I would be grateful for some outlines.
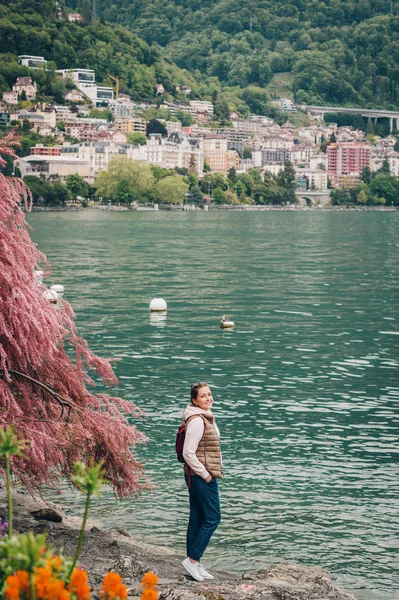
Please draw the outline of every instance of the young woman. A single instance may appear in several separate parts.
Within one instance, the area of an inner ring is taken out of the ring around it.
[[[186,407],[183,416],[186,426],[186,431],[183,451],[185,478],[189,490],[190,514],[187,532],[187,557],[182,564],[192,577],[198,581],[215,578],[201,565],[200,560],[207,547],[211,537],[218,526],[221,518],[217,478],[222,478],[222,460],[220,448],[220,433],[211,411],[213,400],[211,391],[207,383],[199,382],[191,387],[191,404]]]

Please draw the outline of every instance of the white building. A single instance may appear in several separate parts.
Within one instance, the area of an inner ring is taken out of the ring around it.
[[[102,106],[107,105],[110,101],[114,100],[114,91],[112,87],[102,86],[95,83],[95,71],[91,69],[64,69],[56,71],[62,77],[71,79],[80,90],[92,101],[95,106]]]
[[[201,145],[197,139],[189,138],[182,136],[179,132],[175,132],[166,140],[158,134],[151,135],[146,145],[141,146],[136,151],[135,160],[142,160],[161,167],[172,169],[176,167],[189,169],[194,171],[199,175],[203,173],[204,159],[204,154],[202,150]]]
[[[32,100],[36,98],[37,92],[37,88],[36,83],[32,81],[31,77],[18,77],[15,84],[13,86],[12,91],[18,94],[18,96],[24,92],[28,100]]]
[[[320,191],[323,191],[327,189],[328,176],[326,171],[318,168],[313,169],[307,168],[295,168],[296,177],[299,178],[306,177],[308,184],[308,189]]]
[[[3,92],[3,96],[2,97],[3,101],[7,103],[8,104],[18,104],[18,93],[14,91],[9,91],[11,92]]]
[[[206,113],[212,116],[214,112],[214,108],[212,103],[208,101],[196,100],[191,100],[189,103],[190,108],[196,113]]]
[[[21,177],[23,178],[28,175],[32,175],[38,177],[43,177],[46,179],[54,179],[66,180],[67,175],[78,174],[83,177],[86,181],[92,183],[89,179],[89,163],[74,156],[63,155],[57,156],[32,155],[16,160],[15,164],[21,172]]]
[[[16,113],[12,114],[11,119],[20,121],[21,125],[24,121],[28,121],[35,128],[45,125],[55,129],[56,123],[56,112],[53,108],[52,110],[40,111],[32,111],[22,110]]]
[[[326,172],[328,168],[328,163],[327,154],[323,154],[322,153],[318,154],[314,154],[310,156],[309,161],[309,165],[310,169],[324,168]],[[320,166],[323,165],[323,167]]]
[[[29,68],[34,69],[42,69],[46,70],[47,60],[40,56],[26,55],[19,55],[18,60],[20,64]]]
[[[84,102],[86,99],[86,97],[84,93],[78,90],[74,89],[68,92],[65,96],[65,100],[74,103],[80,102]]]
[[[372,154],[370,164],[370,169],[374,172],[380,169],[383,165],[385,160],[387,160],[389,164],[390,170],[390,174],[396,177],[399,177],[399,152],[395,152],[393,149],[381,148],[372,148]]]

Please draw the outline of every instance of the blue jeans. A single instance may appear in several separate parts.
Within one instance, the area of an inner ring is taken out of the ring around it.
[[[187,556],[196,561],[200,560],[208,545],[211,537],[221,521],[219,494],[217,480],[213,477],[209,483],[206,483],[204,479],[197,475],[191,475],[191,487],[189,488],[190,512],[186,541],[187,545]],[[188,486],[188,476],[184,475],[187,484]]]

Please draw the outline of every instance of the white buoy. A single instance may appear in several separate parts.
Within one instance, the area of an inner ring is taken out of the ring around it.
[[[51,292],[52,291],[55,291],[60,299],[61,297],[62,299],[64,292],[64,286],[60,284],[55,284],[50,287]]]
[[[222,320],[221,318],[220,328],[226,329],[230,329],[235,327],[235,323],[232,321],[227,319],[225,314],[224,316],[223,314]]]
[[[44,274],[43,270],[39,269],[35,269],[34,272],[35,281],[38,285],[42,283]]]
[[[165,300],[161,298],[153,298],[149,304],[149,308],[151,312],[165,312],[167,309],[167,304]]]
[[[46,300],[53,304],[56,304],[58,300],[58,295],[56,291],[55,290],[47,289],[47,288],[43,291],[43,295]]]

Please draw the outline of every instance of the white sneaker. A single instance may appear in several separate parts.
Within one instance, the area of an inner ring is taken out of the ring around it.
[[[199,563],[198,564],[199,572],[203,579],[207,579],[209,580],[214,579],[214,576],[210,573]]]
[[[187,558],[181,562],[184,567],[193,578],[197,581],[204,581],[204,577],[200,574],[199,565],[199,563],[191,563],[189,559],[190,558]]]

